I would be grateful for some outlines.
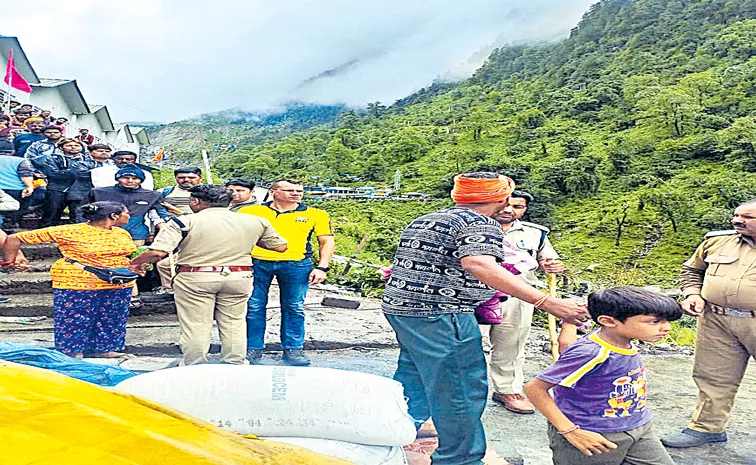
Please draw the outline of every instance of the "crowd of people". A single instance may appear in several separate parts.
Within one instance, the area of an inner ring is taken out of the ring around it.
[[[21,104],[16,101],[10,101],[10,115],[0,115],[0,198],[12,197],[19,205],[11,210],[8,204],[0,206],[0,226],[10,227],[17,225],[20,218],[26,215],[40,215],[46,225],[58,224],[65,209],[73,216],[77,215],[78,208],[86,199],[89,190],[96,186],[92,182],[91,173],[94,169],[113,164],[110,160],[113,151],[109,145],[97,143],[95,137],[83,127],[76,136],[66,136],[68,120],[63,117],[52,117],[50,110],[38,110],[30,104]]]
[[[522,220],[534,197],[516,188],[513,180],[495,173],[469,173],[457,176],[452,194],[453,207],[416,218],[401,233],[381,306],[400,347],[395,379],[401,383],[419,435],[438,435],[439,446],[431,458],[436,465],[481,464],[487,448],[482,418],[492,380],[494,400],[516,414],[542,413],[549,421],[549,439],[555,464],[674,464],[665,447],[690,447],[728,440],[725,431],[735,395],[749,358],[756,353],[756,318],[750,292],[756,244],[756,200],[737,207],[733,221],[735,230],[710,234],[682,269],[683,302],[647,290],[626,286],[593,292],[585,302],[554,297],[536,288],[536,272],[561,273],[565,269],[543,226]],[[82,143],[44,127],[44,140],[31,142],[22,158],[14,154],[15,145],[0,157],[0,182],[7,182],[21,200],[34,196],[34,173],[39,169],[49,182],[42,206],[45,228],[0,237],[6,261],[20,268],[29,266],[20,246],[55,241],[64,257],[51,268],[54,298],[55,347],[70,356],[123,357],[129,308],[142,304],[134,283],[154,269],[161,283],[151,299],[176,301],[183,365],[207,363],[213,321],[217,322],[221,340],[221,363],[260,364],[264,356],[268,303],[271,284],[276,278],[280,293],[281,322],[280,337],[284,363],[300,367],[311,364],[305,352],[305,297],[310,285],[326,281],[336,244],[327,212],[303,204],[304,187],[300,181],[285,178],[272,184],[262,204],[254,195],[254,182],[232,179],[222,186],[202,184],[202,171],[194,166],[174,170],[175,185],[157,190],[133,153],[115,152],[93,143],[84,153]],[[647,375],[633,340],[659,342],[684,312],[700,318],[694,377],[701,395],[692,423],[680,433],[658,439],[651,427]],[[559,359],[524,386],[524,348],[535,307],[563,320]],[[591,320],[597,328],[578,340],[576,328]],[[491,358],[486,363],[482,332],[491,342]],[[69,209],[69,224],[55,225],[65,207]]]

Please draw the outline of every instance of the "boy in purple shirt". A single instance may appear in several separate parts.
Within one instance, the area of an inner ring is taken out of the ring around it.
[[[635,287],[623,286],[595,292],[588,296],[588,310],[600,329],[569,346],[556,361],[525,386],[525,391],[529,399],[550,423],[548,432],[555,465],[593,464],[674,465],[673,461],[651,429],[650,423],[652,415],[647,406],[647,387],[644,365],[631,340],[637,339],[647,342],[658,342],[670,331],[670,322],[678,319],[683,315],[679,304],[671,298]],[[548,393],[553,387],[554,399]]]

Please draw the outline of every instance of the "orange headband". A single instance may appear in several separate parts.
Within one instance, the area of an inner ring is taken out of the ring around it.
[[[496,178],[479,178],[465,177],[465,175],[457,175],[454,179],[454,187],[451,193],[452,199],[457,203],[462,204],[495,202],[507,199],[515,188],[515,182],[506,176],[500,175]]]

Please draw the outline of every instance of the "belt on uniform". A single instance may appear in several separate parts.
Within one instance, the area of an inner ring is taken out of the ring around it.
[[[232,272],[251,271],[253,267],[249,266],[202,266],[196,267],[180,265],[176,267],[176,272]]]
[[[736,308],[725,307],[713,304],[710,305],[712,312],[716,314],[736,317],[751,318],[756,318],[756,311]]]

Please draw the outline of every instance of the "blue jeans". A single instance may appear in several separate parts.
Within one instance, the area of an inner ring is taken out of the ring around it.
[[[432,417],[439,436],[439,447],[431,456],[433,465],[481,465],[486,449],[486,440],[481,418],[486,405],[488,391],[486,363],[482,347],[480,331],[474,314],[445,314],[427,317],[385,315],[393,328],[400,346],[398,365],[394,378],[403,385],[405,395],[408,399],[409,414],[415,419],[417,425]]]
[[[281,317],[281,345],[283,349],[303,349],[305,330],[304,324],[305,318],[304,303],[309,284],[309,276],[313,268],[313,261],[309,257],[299,261],[272,261],[253,259],[253,292],[248,302],[247,323],[247,350],[263,349],[266,326],[266,309],[268,301],[268,293],[273,277],[277,277],[280,293]]]

